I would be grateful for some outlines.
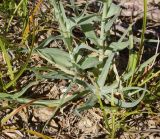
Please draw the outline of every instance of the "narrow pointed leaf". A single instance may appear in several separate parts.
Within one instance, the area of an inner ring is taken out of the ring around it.
[[[160,53],[156,54],[147,60],[143,63],[142,63],[138,69],[138,71],[143,71],[141,70],[150,64],[156,59],[159,54]]]
[[[111,66],[112,61],[114,56],[114,53],[112,53],[108,58],[106,61],[106,62],[99,77],[97,82],[100,88],[102,88],[105,84],[106,79],[110,68]]]
[[[63,37],[59,35],[60,36],[50,36],[41,43],[38,47],[38,49],[42,48],[46,46],[52,41],[58,39],[63,39]]]

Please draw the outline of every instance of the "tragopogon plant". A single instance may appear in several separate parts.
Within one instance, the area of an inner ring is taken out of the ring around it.
[[[68,15],[66,14],[64,6],[62,2],[58,0],[49,0],[53,7],[53,14],[55,18],[59,25],[59,30],[61,34],[58,36],[51,36],[44,41],[40,46],[35,49],[36,54],[37,53],[55,67],[55,71],[50,71],[47,75],[42,77],[55,79],[60,78],[71,80],[85,88],[80,92],[86,91],[90,94],[92,94],[88,102],[85,106],[88,105],[88,106],[93,105],[99,100],[94,98],[94,102],[90,101],[93,97],[92,96],[98,95],[99,98],[104,98],[112,102],[112,104],[127,108],[136,106],[140,102],[144,96],[145,92],[148,92],[146,88],[144,82],[143,87],[133,86],[127,82],[131,81],[131,78],[135,75],[139,74],[142,70],[156,58],[158,54],[155,55],[145,62],[138,67],[135,66],[131,68],[130,64],[133,63],[132,66],[133,66],[136,59],[136,53],[132,53],[130,55],[128,69],[127,67],[125,72],[121,75],[118,74],[117,67],[115,63],[115,57],[122,49],[129,48],[133,52],[133,36],[128,32],[132,32],[132,26],[131,24],[118,41],[114,42],[108,41],[110,36],[110,30],[118,17],[120,13],[120,7],[112,3],[112,1],[98,1],[102,7],[97,13],[87,13],[87,9],[91,3],[88,2],[84,8],[84,10],[80,11],[73,0],[70,1],[72,10],[76,14]],[[50,48],[45,48],[50,42],[57,39],[61,39],[64,41],[64,45],[66,49]],[[73,31],[78,28],[84,33],[83,41],[76,41]],[[97,33],[94,29],[96,23],[98,23],[100,28],[100,33]],[[115,97],[117,92],[118,92],[121,97],[119,98]],[[112,80],[109,76],[113,76]],[[88,44],[92,43],[92,45]]]

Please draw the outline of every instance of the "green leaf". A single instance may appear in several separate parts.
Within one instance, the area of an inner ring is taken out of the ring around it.
[[[128,28],[124,31],[122,36],[121,37],[118,41],[118,42],[122,42],[126,37],[127,34],[131,31],[132,31],[132,28],[133,24],[130,24]]]
[[[98,38],[95,33],[94,30],[93,26],[91,25],[93,24],[88,24],[90,23],[83,25],[81,25],[81,27],[82,29],[85,34],[86,38],[87,38],[96,45],[99,46],[98,39]]]
[[[129,44],[129,41],[124,41],[126,42],[114,42],[109,45],[109,47],[113,49],[113,51],[116,51],[114,52],[122,50],[129,46],[130,42]]]
[[[122,89],[120,90],[123,92],[127,91],[136,90],[135,92],[132,92],[126,93],[131,96],[132,93],[132,95],[140,92],[141,91],[149,92],[147,89],[139,87],[131,86],[133,87],[125,87]]]
[[[141,92],[139,91],[143,91],[143,92],[140,97],[136,100],[131,102],[127,102],[123,100],[118,99],[114,97],[114,98],[115,99],[111,98],[111,94],[106,94],[105,96],[110,102],[113,101],[114,101],[115,104],[121,107],[127,108],[131,108],[137,105],[143,98],[145,94],[145,92],[149,92],[147,89],[139,87],[126,87],[120,90],[119,91],[119,92],[123,92],[124,95],[125,91],[127,91],[127,92],[132,90],[136,90],[137,91],[126,93],[131,96],[131,93],[133,96],[133,94]]]
[[[71,6],[70,6],[73,10],[77,17],[79,15],[78,8],[79,7],[75,5],[75,0],[70,0]]]
[[[108,18],[114,15],[119,14],[120,14],[120,9],[121,11],[120,6],[117,5],[113,3],[110,5],[110,8],[108,12],[107,17]]]
[[[99,51],[83,43],[78,46],[74,48],[73,53],[74,55],[78,53],[80,51],[78,50],[85,49],[89,50],[93,52],[97,52],[98,54]]]
[[[0,37],[0,47],[2,51],[3,57],[7,65],[9,76],[11,80],[14,80],[14,75],[13,68],[11,62],[11,58],[10,58],[5,46],[6,45]],[[13,85],[14,85],[14,84],[13,83]]]
[[[36,81],[29,83],[29,84],[24,87],[23,87],[21,91],[16,93],[13,95],[12,96],[13,99],[15,99],[22,96],[29,88],[33,86],[38,84],[38,81]]]
[[[66,16],[64,7],[61,1],[59,1],[59,11],[60,9],[59,13],[60,12],[62,16],[64,21],[65,21],[66,25],[68,24],[68,20]]]
[[[63,39],[64,38],[60,35],[58,36],[50,36],[41,43],[38,47],[39,49],[44,47],[48,45],[51,41],[59,39]]]
[[[29,83],[29,84],[22,88],[22,90],[13,94],[5,93],[1,93],[0,91],[0,98],[3,98],[1,99],[5,98],[16,99],[22,96],[28,89],[34,85],[37,85],[38,83],[38,81],[36,81]]]
[[[86,102],[75,111],[81,112],[85,110],[87,110],[93,108],[93,107],[98,101],[97,97],[95,97],[95,94],[91,94],[91,96],[89,96],[88,100],[86,101],[88,102]]]
[[[123,81],[129,80],[128,79],[132,76],[133,76],[133,75],[135,71],[131,70],[126,73],[122,75],[122,77]]]
[[[113,18],[108,21],[105,25],[105,30],[106,32],[109,31],[116,19],[117,19],[118,15],[115,15]]]
[[[75,28],[77,24],[74,17],[68,17],[66,27],[67,25],[68,32],[69,30],[71,34],[72,29],[74,29],[74,26]]]
[[[80,16],[72,17],[69,19],[74,23],[79,26],[80,25],[89,24],[87,23],[92,23],[94,21],[100,21],[100,16],[97,15],[99,14],[88,14],[86,15],[87,12],[86,11],[88,7],[89,3],[88,0],[86,3],[84,9],[83,7],[83,11],[81,7],[80,11],[81,9],[82,11],[79,15],[78,10],[77,6],[76,8],[74,1],[73,3],[73,0],[71,0],[72,2],[71,3],[71,4],[74,10],[75,9],[76,10],[76,14]]]
[[[83,25],[92,23],[94,21],[100,21],[100,19],[97,14],[89,14],[85,16],[84,16],[79,19],[78,20],[77,24],[79,25]]]
[[[34,72],[36,77],[36,79],[69,79],[69,80],[73,78],[73,76],[71,76],[62,71],[56,70],[56,71],[51,69],[48,67],[32,67],[27,70],[29,70]],[[46,72],[46,74],[42,74],[42,72]]]
[[[69,54],[66,52],[57,48],[45,48],[43,49],[36,49],[40,55],[44,57],[47,61],[53,64],[54,63],[59,64],[57,65],[61,65],[65,67],[72,67],[72,63],[71,63]]]
[[[119,83],[116,81],[114,82],[110,85],[108,85],[110,86],[106,85],[103,87],[102,88],[100,91],[101,95],[105,95],[111,93],[112,92],[116,92],[118,89]]]
[[[122,100],[120,100],[114,97],[114,99],[112,99],[110,95],[108,93],[105,97],[111,102],[113,100],[116,105],[118,105],[120,107],[126,108],[130,108],[135,107],[139,102],[140,104],[140,102],[143,98],[145,94],[145,92],[143,92],[141,96],[135,101],[131,102],[127,102]]]
[[[111,66],[112,61],[114,57],[114,53],[113,53],[109,55],[108,59],[107,59],[105,64],[99,77],[97,82],[100,88],[102,88],[105,84],[105,83],[109,70]]]
[[[38,76],[43,79],[45,78],[46,79],[68,79],[69,80],[73,78],[73,77],[63,72],[59,71],[53,71],[51,72],[46,73],[48,74],[41,75],[39,72]],[[36,74],[36,76],[37,76],[37,75]]]
[[[87,57],[82,64],[81,67],[83,70],[88,69],[94,67],[96,67],[99,63],[99,62],[98,58],[94,57]]]
[[[66,25],[67,31],[70,32],[72,28],[76,25],[74,22],[71,22],[73,21],[68,18],[67,17],[65,13],[65,10],[63,5],[62,2],[59,2],[60,6],[60,11],[58,11],[62,13],[61,14]]]
[[[139,66],[138,71],[142,71],[142,69],[149,65],[150,63],[151,65],[151,61],[152,62],[156,59],[159,54],[160,53],[153,55],[153,56],[140,65],[140,68]]]

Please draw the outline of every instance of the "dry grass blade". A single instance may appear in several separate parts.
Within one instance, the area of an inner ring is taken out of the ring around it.
[[[25,131],[31,134],[35,135],[40,138],[43,139],[55,139],[53,138],[52,138],[43,134],[36,131],[31,130],[27,130]]]
[[[30,29],[33,24],[34,20],[34,16],[35,16],[39,9],[41,4],[42,4],[43,0],[39,0],[39,1],[36,5],[33,11],[33,12],[29,18],[29,20],[25,28],[23,33],[22,38],[21,44],[23,44],[27,39],[31,31]]]

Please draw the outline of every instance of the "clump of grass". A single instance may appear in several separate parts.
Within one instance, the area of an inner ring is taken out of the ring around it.
[[[8,20],[8,19],[9,18],[9,19],[10,20],[6,22],[7,24],[6,31],[8,31],[12,21],[15,16],[21,17],[23,20],[24,27],[26,25],[28,14],[28,7],[27,9],[28,0],[20,0],[19,2],[14,0],[6,0],[4,1],[0,4],[1,11],[0,9],[0,11],[4,13],[5,13],[6,17],[8,17],[6,20]]]

